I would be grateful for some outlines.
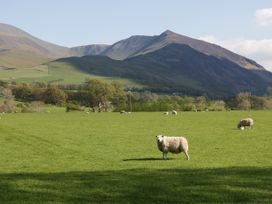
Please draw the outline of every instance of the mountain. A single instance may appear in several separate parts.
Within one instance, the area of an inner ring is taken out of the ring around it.
[[[61,78],[66,77],[71,81],[77,76],[77,81],[84,80],[84,76],[98,76],[128,80],[144,86],[145,88],[159,92],[171,93],[176,92],[189,95],[206,95],[214,97],[220,97],[233,95],[243,91],[249,91],[255,94],[263,94],[268,86],[272,86],[272,74],[254,61],[232,52],[217,45],[209,43],[178,34],[168,30],[159,35],[151,36],[147,36],[137,35],[117,42],[112,45],[89,45],[70,48],[59,46],[39,39],[15,27],[5,24],[0,24],[0,71],[5,75],[4,80],[14,78],[14,73],[11,68],[17,68],[34,67],[31,69],[25,69],[25,72],[16,72],[16,78],[20,78],[36,77],[35,80],[68,81]],[[57,78],[52,75],[57,74]]]
[[[168,45],[173,44],[179,44],[186,45],[202,53],[231,61],[247,69],[265,70],[262,66],[251,60],[230,51],[217,45],[206,42],[175,33],[169,30],[167,30],[161,34],[157,36],[133,36],[127,39],[118,42],[109,47],[104,51],[99,54],[107,56],[113,59],[122,60],[128,58],[146,54],[160,49]]]
[[[10,25],[0,23],[0,66],[5,67],[27,67],[34,66],[52,59],[74,56],[97,55],[104,55],[114,59],[121,60],[153,52],[173,43],[178,44],[187,45],[196,50],[202,53],[220,58],[227,59],[247,69],[254,69],[259,70],[264,68],[251,60],[236,54],[219,46],[199,40],[193,39],[189,37],[178,34],[168,30],[157,36],[145,36],[137,35],[110,45],[91,45],[69,48],[53,44],[39,39],[22,30]]]
[[[76,47],[72,47],[70,50],[70,54],[73,56],[78,56],[95,55],[99,55],[109,47],[110,47],[109,45],[99,44],[95,44],[91,45],[81,46]]]
[[[137,35],[139,36],[133,36],[127,39],[123,40],[120,41],[108,47],[107,49],[100,53],[100,55],[104,55],[109,57],[113,59],[122,60],[135,55],[137,53],[144,49],[146,46],[152,42],[154,37],[148,36],[141,36]]]
[[[61,57],[71,56],[69,48],[64,47],[49,43],[39,39],[13,26],[5,24],[0,23],[0,66],[7,67],[24,67],[33,66],[37,64],[37,63],[41,63],[47,61],[51,58],[55,59]]]
[[[267,87],[272,85],[272,73],[262,69],[247,69],[227,59],[205,54],[187,45],[173,43],[155,51],[122,60],[115,60],[105,56],[90,56],[65,58],[49,63],[50,68],[58,69],[58,63],[67,64],[82,72],[102,76],[123,78],[132,80],[144,85],[154,91],[171,93],[176,92],[188,95],[207,95],[213,97],[221,97],[234,95],[242,91],[249,91],[255,94],[260,94],[264,93]]]

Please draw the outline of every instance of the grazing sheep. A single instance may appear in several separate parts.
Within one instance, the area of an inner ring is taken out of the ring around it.
[[[158,148],[163,154],[163,160],[166,160],[167,158],[167,153],[169,152],[178,154],[179,153],[184,152],[188,161],[190,158],[188,154],[188,148],[189,150],[187,138],[181,137],[172,137],[160,135],[156,136],[156,137]]]
[[[172,114],[175,115],[177,115],[177,111],[176,110],[172,110]]]
[[[169,115],[169,112],[164,112],[163,115]]]
[[[120,114],[123,114],[128,113],[124,110],[120,111]]]
[[[252,128],[254,123],[252,118],[247,118],[240,120],[237,126],[237,128],[242,130],[247,126],[248,126]]]

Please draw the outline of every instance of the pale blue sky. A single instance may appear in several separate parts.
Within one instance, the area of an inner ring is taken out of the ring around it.
[[[167,29],[188,36],[201,39],[218,44],[240,54],[255,60],[267,68],[272,71],[272,0],[171,0],[79,0],[0,0],[0,22],[10,24],[20,28],[41,39],[54,43],[70,47],[75,46],[99,43],[111,44],[122,39],[128,38],[132,35],[157,35]]]
[[[72,46],[96,43],[112,43],[135,34],[155,35],[160,33],[167,29],[196,38],[203,36],[211,35],[221,38],[241,38],[260,39],[272,37],[272,27],[264,28],[257,25],[255,21],[254,16],[256,10],[262,8],[272,7],[272,0],[257,0],[253,1],[239,0],[164,0],[104,0],[48,0],[44,1],[34,0],[0,0],[0,22],[14,25],[42,39],[65,46]]]

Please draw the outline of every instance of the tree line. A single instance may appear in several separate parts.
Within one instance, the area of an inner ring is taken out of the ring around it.
[[[236,110],[251,110],[272,109],[272,88],[268,87],[266,96],[256,96],[246,92],[240,93],[232,97],[221,99],[210,99],[204,96],[199,96],[197,97],[160,94],[153,93],[149,91],[134,91],[124,90],[120,84],[115,82],[109,83],[96,79],[87,79],[84,84],[78,85],[53,85],[42,83],[31,83],[33,84],[11,82],[13,83],[0,82],[0,108],[0,112],[32,111],[39,110],[42,104],[49,104],[66,107],[66,111],[80,110],[84,110],[86,107],[95,112],[122,111],[168,111],[172,110],[189,111],[213,111]]]

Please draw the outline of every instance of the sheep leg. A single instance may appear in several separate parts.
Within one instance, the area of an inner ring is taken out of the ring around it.
[[[187,151],[184,151],[185,155],[186,155],[186,159],[189,160],[190,160],[190,159],[189,155]]]
[[[163,160],[167,160],[167,153],[163,153]]]

